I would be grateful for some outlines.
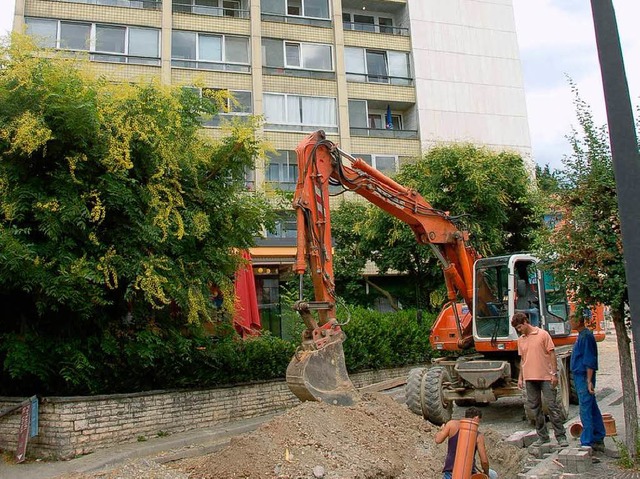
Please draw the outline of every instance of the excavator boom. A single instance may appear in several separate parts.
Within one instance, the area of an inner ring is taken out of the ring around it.
[[[298,302],[294,307],[300,314],[306,326],[302,336],[302,344],[287,368],[287,381],[292,391],[302,400],[316,400],[337,404],[352,404],[357,398],[357,393],[348,377],[342,344],[344,340],[341,324],[336,317],[336,298],[333,269],[329,185],[338,185],[357,194],[407,224],[412,230],[418,242],[430,246],[442,264],[450,305],[462,298],[470,308],[473,303],[473,265],[478,256],[473,248],[467,245],[468,233],[461,230],[447,213],[434,208],[416,191],[401,185],[364,162],[342,151],[326,137],[323,131],[318,131],[305,138],[296,148],[299,174],[294,199],[298,225],[297,254],[294,270],[302,276],[309,267],[314,289],[314,301]],[[458,341],[461,348],[468,348],[472,343],[472,333],[469,321],[463,325],[458,319]]]

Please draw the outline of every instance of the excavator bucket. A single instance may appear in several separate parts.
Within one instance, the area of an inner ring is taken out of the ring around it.
[[[320,349],[314,350],[302,350],[297,352],[289,363],[286,373],[286,379],[290,389],[301,401],[313,400],[341,406],[349,406],[358,400],[358,393],[348,376],[342,343],[342,338],[329,343]]]

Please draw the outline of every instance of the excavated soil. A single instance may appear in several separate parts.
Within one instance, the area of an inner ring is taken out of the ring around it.
[[[303,403],[263,425],[252,433],[235,438],[225,449],[209,455],[178,461],[169,467],[187,474],[190,479],[215,479],[238,478],[251,479],[276,478],[287,479],[310,478],[340,479],[395,478],[407,479],[424,478],[440,478],[447,443],[436,446],[434,438],[437,429],[392,399],[380,394],[366,394],[357,405],[350,407],[338,407],[312,402]],[[504,443],[501,435],[490,430],[484,430],[491,466],[503,478],[513,478],[521,471],[528,452]]]

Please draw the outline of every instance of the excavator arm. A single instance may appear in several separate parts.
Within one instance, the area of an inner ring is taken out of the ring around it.
[[[324,131],[317,131],[301,142],[296,149],[299,175],[294,198],[298,226],[297,255],[294,270],[302,277],[309,265],[314,289],[315,301],[298,301],[294,307],[300,314],[306,326],[300,347],[287,369],[287,382],[294,393],[302,400],[320,400],[335,404],[348,405],[355,401],[356,393],[346,371],[342,345],[344,334],[336,317],[336,299],[333,269],[329,185],[337,185],[354,192],[405,223],[411,228],[418,242],[430,246],[442,265],[449,299],[452,305],[461,297],[471,309],[473,302],[473,265],[478,256],[474,249],[467,244],[468,233],[459,229],[448,214],[434,208],[415,190],[404,187],[361,160],[348,155],[326,138]],[[472,345],[471,322],[463,326],[458,318],[458,343],[462,349]]]

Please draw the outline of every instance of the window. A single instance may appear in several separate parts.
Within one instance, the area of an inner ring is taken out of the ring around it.
[[[298,174],[297,156],[295,151],[283,150],[278,150],[277,152],[268,154],[268,165],[266,171],[266,180],[273,188],[285,191],[294,191],[296,185]]]
[[[172,31],[172,65],[178,67],[249,72],[249,38],[180,31]]]
[[[203,88],[198,90],[200,95],[207,97],[209,92],[224,91],[231,95],[226,99],[225,104],[222,106],[223,110],[211,118],[203,119],[203,125],[208,126],[219,126],[222,119],[234,116],[245,116],[249,115],[253,112],[252,101],[252,93],[248,91],[226,90],[214,88]]]
[[[349,112],[350,128],[379,129],[398,130],[402,130],[402,116],[391,114],[391,129],[387,124],[387,113],[382,111],[370,111],[366,100],[349,100]]]
[[[409,54],[404,52],[384,51],[378,51],[352,47],[347,47],[345,50],[345,60],[347,75],[347,79],[351,81],[381,83],[389,83],[399,85],[411,85]]]
[[[308,17],[323,19],[330,19],[329,10],[329,0],[262,0],[261,5],[262,13],[274,15],[282,15]]]
[[[394,34],[393,19],[388,17],[382,17],[375,15],[367,15],[344,12],[343,15],[343,26],[345,30],[351,30]]]
[[[245,167],[244,178],[244,182],[245,188],[249,191],[254,191],[256,190],[255,179],[255,167]]]
[[[288,212],[283,212],[280,219],[276,220],[275,232],[267,232],[267,238],[297,238],[297,231],[296,218],[295,213],[291,211],[286,211]]]
[[[349,100],[349,120],[351,128],[368,128],[367,119],[368,116],[367,111],[367,102],[364,100]]]
[[[159,33],[158,29],[99,24],[85,23],[38,19],[26,17],[25,21],[27,26],[27,33],[35,37],[39,45],[46,47],[84,51],[90,51],[92,60],[115,62],[159,65],[160,50]]]
[[[60,40],[59,44],[61,49],[82,50],[88,51],[90,47],[91,24],[64,22],[60,22]]]
[[[352,155],[363,160],[368,164],[377,169],[377,170],[386,174],[393,174],[397,172],[397,156],[385,155],[375,155],[368,154],[364,155]]]
[[[333,132],[337,131],[336,102],[334,98],[314,97],[284,94],[264,93],[264,108],[266,119],[265,128],[301,131],[312,131],[320,127]]]
[[[31,18],[25,18],[26,26],[26,33],[34,38],[38,46],[45,48],[56,48],[57,44],[57,34],[58,20],[50,20]]]
[[[292,42],[266,38],[262,38],[262,47],[263,63],[267,69],[280,69],[284,68],[291,69],[315,71],[326,71],[333,72],[332,49],[330,45],[323,44]],[[280,72],[269,70],[266,73],[275,74]],[[315,77],[324,75],[321,73],[309,75]]]
[[[125,54],[126,34],[126,28],[122,27],[102,25],[96,25],[96,43],[95,52],[101,52],[118,53]]]
[[[391,115],[391,128],[387,125],[386,118],[386,114],[382,113],[368,113],[369,126],[368,127],[372,129],[385,129],[402,130],[401,124],[402,126],[401,117],[398,115]]]
[[[355,30],[364,31],[375,32],[375,20],[373,16],[357,15],[353,15],[354,28]]]

